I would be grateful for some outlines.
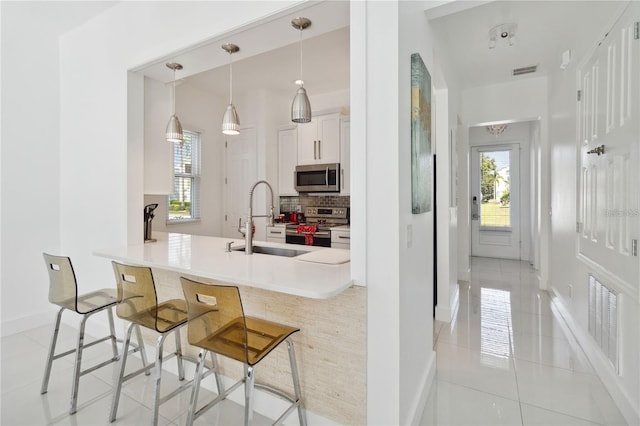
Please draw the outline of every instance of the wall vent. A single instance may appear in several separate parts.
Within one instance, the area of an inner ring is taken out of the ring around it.
[[[589,274],[589,332],[603,352],[605,356],[609,359],[616,372],[618,372],[618,339],[617,326],[618,322],[617,299],[617,294],[599,281],[593,276]]]
[[[513,76],[523,75],[524,74],[533,73],[537,71],[537,65],[534,65],[530,66],[513,69]]]

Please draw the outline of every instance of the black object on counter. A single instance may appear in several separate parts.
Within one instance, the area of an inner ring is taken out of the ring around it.
[[[153,204],[145,205],[144,212],[144,242],[155,242],[156,240],[152,238],[152,221],[154,217],[154,211],[158,206],[157,202]]]

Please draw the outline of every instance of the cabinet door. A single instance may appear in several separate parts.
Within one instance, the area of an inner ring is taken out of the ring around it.
[[[318,142],[317,155],[319,163],[336,163],[340,162],[340,114],[328,114],[317,117]]]
[[[341,178],[341,188],[340,195],[350,195],[350,122],[348,118],[342,120],[341,127],[340,154]]]
[[[294,187],[294,173],[298,158],[298,151],[297,128],[294,127],[278,131],[278,191],[280,195],[298,195]]]
[[[302,165],[319,163],[318,154],[318,122],[316,118],[313,118],[311,122],[298,124],[297,129],[298,142],[297,159],[297,163]]]
[[[266,241],[268,242],[285,243],[285,233],[286,231],[284,227],[277,227],[273,226],[275,227],[267,227],[267,236]]]

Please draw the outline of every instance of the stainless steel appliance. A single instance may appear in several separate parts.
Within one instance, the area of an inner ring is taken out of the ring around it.
[[[294,177],[294,184],[296,191],[303,193],[314,192],[314,193],[327,192],[340,192],[340,167],[339,163],[332,163],[330,164],[320,164],[296,166]]]
[[[335,226],[344,225],[349,223],[349,209],[345,207],[308,207],[304,210],[306,221],[303,225],[317,226],[316,232],[312,234],[312,246],[331,247],[331,233],[330,228]],[[304,245],[307,241],[306,232],[297,232],[299,224],[288,224],[286,227],[285,242],[289,244],[299,244]]]

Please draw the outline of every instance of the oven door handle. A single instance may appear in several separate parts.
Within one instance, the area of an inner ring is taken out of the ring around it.
[[[297,231],[287,231],[286,234],[287,235],[291,236],[306,235],[310,234],[314,236],[321,237],[329,237],[330,235],[330,231],[322,231],[313,233],[309,232],[302,232],[298,233]]]

